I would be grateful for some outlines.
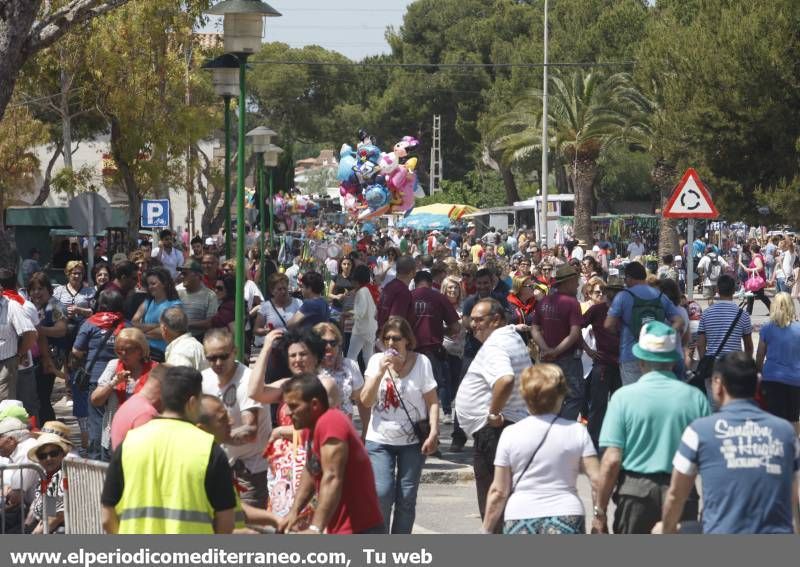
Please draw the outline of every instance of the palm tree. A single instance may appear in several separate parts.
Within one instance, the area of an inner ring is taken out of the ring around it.
[[[662,212],[678,180],[678,172],[673,161],[668,158],[666,149],[660,143],[669,124],[663,102],[663,90],[660,84],[652,80],[646,92],[635,85],[630,76],[626,76],[627,86],[619,90],[617,95],[626,107],[633,109],[626,125],[621,134],[621,140],[634,149],[647,152],[654,157],[654,164],[650,173],[653,184],[659,193]],[[658,253],[660,257],[669,254],[676,255],[680,252],[676,220],[661,217],[660,225]]]
[[[567,171],[570,183],[575,193],[575,209],[574,228],[576,238],[592,241],[591,216],[593,208],[594,185],[598,170],[597,160],[604,148],[615,141],[622,140],[621,134],[629,120],[632,110],[627,106],[625,98],[618,96],[621,90],[629,87],[627,76],[621,73],[607,76],[599,72],[586,72],[580,68],[567,75],[557,72],[550,76],[548,109],[549,129],[546,145],[541,142],[541,110],[542,90],[530,89],[519,98],[509,112],[497,118],[491,125],[489,136],[493,141],[492,146],[500,152],[505,162],[513,162],[542,151],[554,151],[556,160],[560,159]]]

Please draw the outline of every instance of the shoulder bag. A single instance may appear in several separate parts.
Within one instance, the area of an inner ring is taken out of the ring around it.
[[[737,314],[727,331],[714,356],[705,355],[699,362],[694,376],[698,386],[702,385],[701,389],[705,389],[705,382],[712,374],[714,365],[722,350],[725,346],[733,330],[736,326],[744,310],[739,309]]]
[[[97,349],[88,366],[82,367],[76,371],[73,379],[75,384],[80,391],[88,391],[91,374],[99,356],[103,350],[111,336],[113,335],[114,329],[113,328],[108,331]]]
[[[396,394],[403,410],[412,425],[415,434],[421,444],[424,444],[431,432],[430,422],[428,418],[423,419],[415,422],[411,417],[408,411],[395,381],[392,371],[387,369],[388,373]]]
[[[554,423],[560,416],[560,410],[551,421],[548,426],[542,439],[531,455],[526,465],[522,470],[516,482],[513,483],[509,493],[509,497],[513,494],[517,486],[532,463],[536,455],[545,442]]]
[[[287,322],[286,322],[284,318],[280,313],[277,308],[274,304],[271,298],[268,301],[273,310],[276,314],[280,320],[283,325],[284,328],[288,328]]]

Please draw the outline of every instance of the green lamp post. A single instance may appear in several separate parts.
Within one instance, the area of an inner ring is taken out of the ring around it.
[[[257,157],[256,183],[258,198],[258,207],[260,223],[259,238],[260,262],[259,264],[261,277],[259,283],[262,290],[265,289],[264,272],[263,268],[265,259],[265,242],[264,235],[266,227],[265,194],[265,188],[264,169],[265,163],[271,156],[267,154],[272,146],[271,138],[277,134],[273,131],[263,126],[259,126],[246,134],[251,143],[251,148],[253,152]]]
[[[225,128],[224,151],[224,202],[223,207],[225,235],[225,254],[227,258],[232,258],[231,198],[231,99],[239,94],[239,61],[233,54],[225,54],[205,63],[202,68],[212,71],[212,81],[215,94],[222,97],[224,101],[224,120]]]
[[[278,17],[282,15],[269,5],[259,0],[225,0],[208,9],[206,13],[223,17],[223,37],[225,53],[235,55],[239,65],[239,106],[237,168],[236,215],[237,220],[236,263],[235,331],[234,336],[236,350],[239,360],[245,364],[245,322],[247,315],[244,302],[245,268],[244,202],[245,154],[245,130],[247,98],[246,93],[246,63],[248,56],[257,52],[261,47],[265,17]]]

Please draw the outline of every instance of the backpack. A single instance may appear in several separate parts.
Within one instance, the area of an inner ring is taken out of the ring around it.
[[[719,257],[712,258],[708,268],[708,277],[710,281],[715,285],[722,273],[722,266]]]
[[[633,304],[631,312],[631,320],[628,326],[635,340],[640,336],[641,327],[652,321],[664,321],[666,317],[666,312],[661,300],[663,293],[660,292],[656,298],[650,299],[641,298],[627,289],[623,290],[633,297]]]

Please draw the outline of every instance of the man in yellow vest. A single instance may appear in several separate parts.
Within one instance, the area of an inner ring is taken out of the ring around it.
[[[212,436],[193,425],[198,421],[202,391],[202,378],[199,372],[189,367],[174,367],[169,369],[162,383],[162,416],[130,431],[113,456],[106,477],[102,497],[104,529],[110,534],[198,534],[231,533],[234,526],[234,509],[236,505],[232,473],[225,453]]]

